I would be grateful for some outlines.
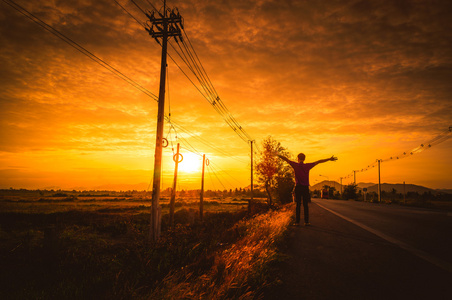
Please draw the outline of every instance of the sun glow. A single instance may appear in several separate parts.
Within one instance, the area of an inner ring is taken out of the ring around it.
[[[201,171],[202,163],[202,157],[196,154],[190,152],[189,152],[182,153],[183,157],[183,161],[179,163],[178,168],[181,172],[192,173],[200,172]]]

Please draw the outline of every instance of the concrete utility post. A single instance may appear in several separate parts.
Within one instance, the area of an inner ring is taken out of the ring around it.
[[[173,182],[173,186],[171,191],[170,206],[170,226],[174,226],[174,217],[175,205],[176,189],[177,185],[178,165],[181,161],[182,163],[183,157],[181,153],[180,155],[180,145],[178,142],[177,147],[177,151],[175,155],[174,154],[173,159],[175,163],[175,168]]]
[[[161,64],[160,81],[157,123],[155,151],[153,186],[151,214],[150,238],[155,241],[160,237],[161,223],[161,209],[159,205],[161,174],[162,147],[164,120],[164,111],[167,57],[167,46],[168,38],[173,37],[176,39],[181,38],[182,18],[177,10],[170,10],[166,8],[166,0],[164,0],[163,13],[153,11],[145,14],[150,20],[151,25],[146,29],[149,33],[162,47]],[[155,17],[156,12],[158,16]]]
[[[380,168],[380,164],[382,160],[381,159],[377,159],[378,165],[378,202],[381,202],[381,183]]]
[[[205,166],[209,164],[209,160],[207,159],[206,158],[205,154],[203,154],[202,171],[201,183],[200,200],[199,213],[201,223],[203,220],[203,208],[204,190],[204,182]]]
[[[404,191],[403,196],[404,200],[404,204],[406,204],[406,188],[405,181],[403,181],[403,187]]]
[[[251,149],[251,193],[250,200],[252,203],[254,194],[253,187],[253,144],[254,140],[252,140],[250,141]]]

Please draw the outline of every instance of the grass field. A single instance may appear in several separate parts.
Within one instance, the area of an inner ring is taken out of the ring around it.
[[[131,198],[99,197],[95,199],[91,198],[85,198],[81,197],[75,200],[55,197],[51,199],[21,200],[0,200],[0,211],[5,212],[43,213],[47,214],[50,213],[62,212],[74,210],[89,211],[108,211],[112,212],[117,211],[121,213],[127,212],[136,213],[150,211],[151,207],[151,201]],[[248,205],[247,200],[235,199],[224,199],[220,200],[207,198],[203,200],[204,206],[204,210],[211,211],[233,211],[242,209]],[[184,198],[176,200],[175,208],[186,207],[199,208],[199,199]],[[164,198],[159,201],[164,213],[169,210],[169,200]]]
[[[104,195],[76,196],[53,194],[45,195],[2,195],[0,199],[0,299],[122,299],[126,298],[151,299],[159,298],[170,299],[184,294],[189,299],[198,299],[238,297],[253,298],[270,282],[258,271],[277,258],[274,247],[289,221],[291,214],[285,210],[269,211],[264,204],[253,204],[253,213],[249,213],[246,199],[225,198],[217,199],[205,199],[203,223],[198,220],[198,199],[188,198],[176,200],[175,227],[168,227],[168,199],[162,199],[161,203],[163,210],[161,240],[151,244],[148,239],[150,212],[150,201],[139,195]]]

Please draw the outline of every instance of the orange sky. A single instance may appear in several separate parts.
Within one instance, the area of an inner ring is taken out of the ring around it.
[[[185,30],[219,95],[233,115],[258,145],[270,134],[294,155],[304,151],[308,162],[336,155],[339,161],[320,165],[311,171],[311,184],[327,179],[336,180],[375,162],[410,150],[452,127],[452,3],[448,1],[325,1],[208,0],[204,1],[169,1],[170,7],[177,6],[185,21]],[[157,103],[5,4],[0,1],[0,188],[125,189],[147,189],[152,178]],[[161,48],[136,21],[129,16],[113,1],[17,1],[16,2],[152,92],[158,94]],[[198,159],[199,169],[181,164],[178,189],[200,188],[200,156],[187,154],[192,151],[207,155],[211,162],[206,173],[206,189],[226,189],[248,186],[250,177],[250,148],[223,120],[170,59],[169,61],[169,98],[172,120],[183,128],[168,136],[173,145],[180,141],[187,162]],[[452,138],[425,151],[402,160],[382,163],[382,182],[418,184],[433,188],[452,188]],[[163,188],[172,186],[173,168],[171,145],[164,150]],[[357,174],[357,182],[378,182],[376,168]],[[130,1],[117,0],[142,23],[147,19]],[[146,0],[135,0],[143,9],[152,9]],[[162,1],[151,1],[154,5],[161,6]],[[351,182],[353,177],[343,180],[343,184]],[[165,126],[165,137],[170,127]]]

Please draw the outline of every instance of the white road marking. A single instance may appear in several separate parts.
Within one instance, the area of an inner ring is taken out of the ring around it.
[[[425,252],[407,244],[397,239],[387,235],[377,230],[367,226],[357,221],[351,219],[320,204],[316,202],[317,205],[326,210],[340,217],[345,220],[354,224],[376,235],[385,240],[398,246],[403,249],[408,251],[422,259],[435,265],[451,273],[452,273],[452,264],[449,263],[435,257]]]

